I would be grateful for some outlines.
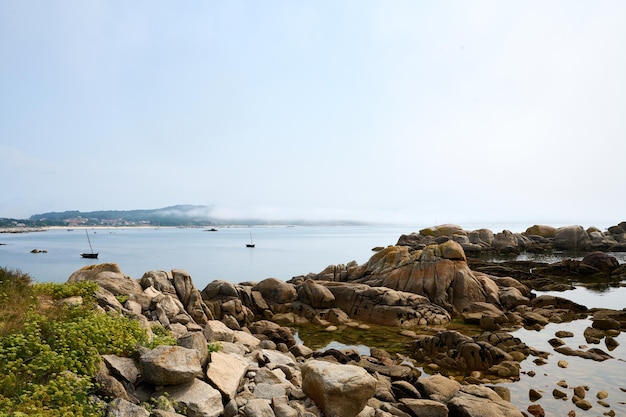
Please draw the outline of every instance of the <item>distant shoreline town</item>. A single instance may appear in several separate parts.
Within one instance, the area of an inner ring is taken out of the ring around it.
[[[33,215],[27,219],[0,218],[0,232],[9,233],[14,233],[40,231],[53,227],[71,228],[86,227],[189,227],[246,226],[299,225],[365,225],[370,223],[363,222],[338,220],[322,221],[292,220],[271,220],[255,218],[222,219],[212,215],[213,206],[184,205],[178,205],[158,209],[138,210],[111,210],[87,212],[74,211],[54,212]]]

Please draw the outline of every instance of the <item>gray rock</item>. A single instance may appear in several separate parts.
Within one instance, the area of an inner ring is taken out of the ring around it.
[[[248,401],[243,410],[245,417],[275,417],[275,415],[267,400],[259,399],[253,399]]]
[[[193,381],[183,384],[165,387],[163,391],[167,393],[169,398],[175,405],[176,410],[179,412],[186,410],[185,414],[189,417],[217,417],[222,415],[224,411],[224,407],[222,403],[222,397],[219,391],[215,389],[208,384],[197,379],[193,379]]]
[[[447,404],[451,415],[457,415],[467,417],[523,417],[523,413],[512,404],[503,400],[499,395],[492,390],[484,386],[468,385],[462,386],[460,390]]]
[[[285,386],[280,384],[258,383],[254,389],[254,394],[257,398],[269,400],[276,398],[287,398],[287,392]]]
[[[170,385],[186,383],[202,373],[202,368],[196,350],[186,348],[179,346],[158,346],[158,347],[143,354],[140,358],[140,366],[142,370],[143,379],[147,382],[156,385]]]
[[[233,342],[234,340],[234,331],[228,328],[225,324],[220,321],[216,320],[209,320],[206,324],[204,328],[204,334],[206,338],[210,342],[218,341]]]
[[[120,398],[116,398],[110,402],[107,406],[106,412],[108,417],[150,417],[150,412],[144,408],[134,404],[126,400]]]
[[[461,387],[460,383],[454,380],[438,374],[437,374],[427,378],[420,378],[417,383],[418,386],[423,394],[433,400],[445,403],[457,394]]]
[[[423,399],[411,399],[405,398],[400,401],[411,410],[416,416],[423,417],[448,417],[448,407],[443,403],[431,400]]]
[[[199,359],[202,366],[205,366],[208,360],[209,353],[208,351],[207,340],[203,333],[197,332],[189,332],[178,338],[178,345],[186,348],[195,350],[198,354]]]
[[[354,417],[364,408],[368,400],[373,397],[376,391],[376,380],[362,368],[351,365],[341,365],[319,360],[308,360],[301,368],[303,381],[302,386],[303,390],[317,405],[324,414],[328,416]]]
[[[141,373],[141,371],[134,359],[130,358],[121,357],[114,355],[102,355],[103,360],[114,375],[118,375],[131,384],[135,384]]]
[[[210,354],[210,360],[207,367],[206,374],[207,380],[223,394],[227,400],[231,400],[235,398],[239,387],[248,369],[249,365],[247,361],[242,357],[238,355],[219,352],[215,352]]]

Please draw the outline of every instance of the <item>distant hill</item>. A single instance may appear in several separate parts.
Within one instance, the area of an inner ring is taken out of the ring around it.
[[[33,215],[29,220],[36,222],[43,222],[48,224],[77,225],[110,225],[114,226],[129,225],[152,225],[169,226],[212,225],[217,221],[210,216],[213,206],[183,205],[178,205],[157,209],[125,210],[109,210],[85,212],[77,211],[51,212]]]
[[[223,220],[213,216],[212,212],[215,206],[187,205],[177,205],[158,209],[128,210],[109,210],[85,212],[77,211],[51,212],[33,215],[27,220],[20,220],[24,225],[34,227],[57,226],[139,226],[143,225],[164,226],[203,226],[226,225],[264,225],[281,224],[304,225],[361,225],[366,223],[360,222],[338,220],[334,221],[280,220],[272,220],[249,218]],[[15,219],[0,219],[0,227],[9,227],[2,221],[15,223]]]

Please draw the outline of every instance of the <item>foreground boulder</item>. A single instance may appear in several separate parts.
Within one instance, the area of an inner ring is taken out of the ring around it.
[[[140,364],[144,380],[155,385],[172,385],[185,383],[191,381],[201,374],[202,369],[197,351],[179,346],[158,346],[158,347],[143,354],[140,358]]]
[[[369,399],[373,397],[376,392],[376,380],[362,368],[356,366],[335,364],[326,361],[310,360],[302,366],[302,386],[304,393],[311,397],[326,416],[331,417],[353,417],[363,410]]]

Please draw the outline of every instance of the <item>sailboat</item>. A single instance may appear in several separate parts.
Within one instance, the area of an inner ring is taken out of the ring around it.
[[[253,242],[251,232],[250,230],[250,243],[246,244],[246,247],[250,248],[254,248],[255,246],[255,244]]]
[[[98,253],[94,253],[93,251],[87,230],[85,230],[90,248],[91,252],[89,253],[80,253],[81,257],[85,258],[89,258],[94,259],[98,258]]]

